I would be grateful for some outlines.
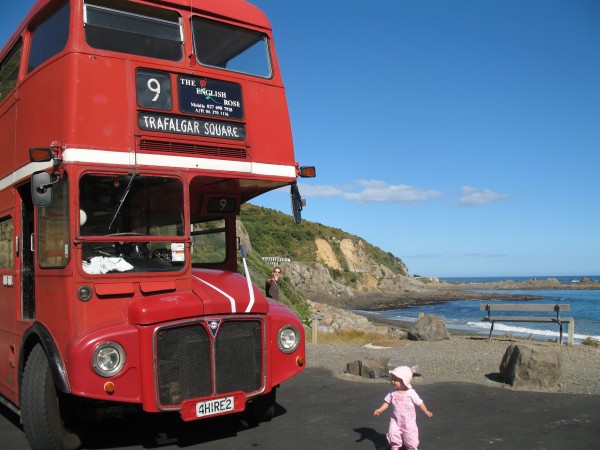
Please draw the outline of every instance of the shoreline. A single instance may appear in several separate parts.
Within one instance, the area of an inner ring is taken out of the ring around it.
[[[366,311],[378,311],[396,309],[401,309],[414,306],[445,303],[454,301],[475,299],[484,300],[500,299],[520,301],[539,299],[544,297],[538,295],[522,294],[466,292],[459,290],[434,289],[421,292],[405,292],[399,297],[391,295],[379,294],[365,294],[350,298],[339,299],[331,298],[321,300],[321,303],[326,303],[330,305],[346,309],[358,309]]]
[[[498,282],[466,283],[435,282],[419,284],[410,283],[397,293],[385,292],[361,292],[352,297],[336,298],[337,297],[322,298],[319,302],[346,309],[358,309],[366,311],[378,311],[403,308],[421,305],[445,303],[458,300],[491,300],[495,299],[519,301],[533,300],[543,298],[539,295],[523,293],[515,293],[510,291],[563,290],[600,290],[600,281],[588,280],[583,280],[570,285],[562,285],[558,280],[550,278],[545,280],[535,279],[524,281],[514,281],[510,280]],[[480,292],[482,291],[505,291],[503,292]]]

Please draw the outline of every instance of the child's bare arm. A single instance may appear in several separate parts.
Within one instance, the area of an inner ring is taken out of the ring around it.
[[[374,411],[374,416],[378,416],[383,412],[389,407],[389,404],[384,402],[379,408]]]
[[[427,417],[431,418],[433,415],[428,409],[425,404],[426,403],[420,403],[422,404],[418,406]]]

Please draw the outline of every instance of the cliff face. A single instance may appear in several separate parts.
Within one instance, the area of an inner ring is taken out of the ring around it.
[[[400,259],[370,244],[360,237],[351,235],[340,230],[305,221],[299,226],[292,223],[289,217],[278,217],[282,213],[250,205],[245,205],[238,226],[238,236],[246,248],[263,257],[267,256],[289,258],[290,262],[280,262],[285,277],[306,299],[336,303],[358,304],[367,297],[397,297],[403,292],[419,290],[424,287],[423,282],[408,276],[408,269]],[[282,235],[287,235],[286,240],[289,245],[279,245]]]

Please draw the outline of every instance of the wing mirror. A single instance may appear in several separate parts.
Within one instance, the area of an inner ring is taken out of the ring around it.
[[[293,217],[296,224],[300,224],[302,220],[301,215],[302,207],[306,206],[306,202],[301,196],[297,187],[297,183],[293,183],[291,186],[291,201]]]
[[[31,189],[32,200],[34,205],[40,207],[50,206],[52,199],[52,185],[58,182],[59,178],[52,180],[52,177],[50,173],[44,171],[34,172],[32,176]]]

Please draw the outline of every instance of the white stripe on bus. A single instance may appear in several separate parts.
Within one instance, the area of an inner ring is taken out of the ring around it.
[[[68,148],[63,151],[63,161],[67,162],[91,163],[117,165],[129,165],[209,170],[224,172],[232,172],[266,176],[273,176],[291,178],[296,178],[296,166],[234,161],[165,155],[157,155],[142,153],[95,150]],[[45,162],[29,163],[0,180],[0,190],[7,188],[37,171],[44,170],[52,167],[52,162]]]
[[[236,304],[235,299],[225,292],[221,290],[221,289],[202,279],[195,275],[192,277],[194,278],[205,284],[218,292],[227,298],[228,298],[231,304],[232,311],[230,312],[235,313],[236,311]]]

